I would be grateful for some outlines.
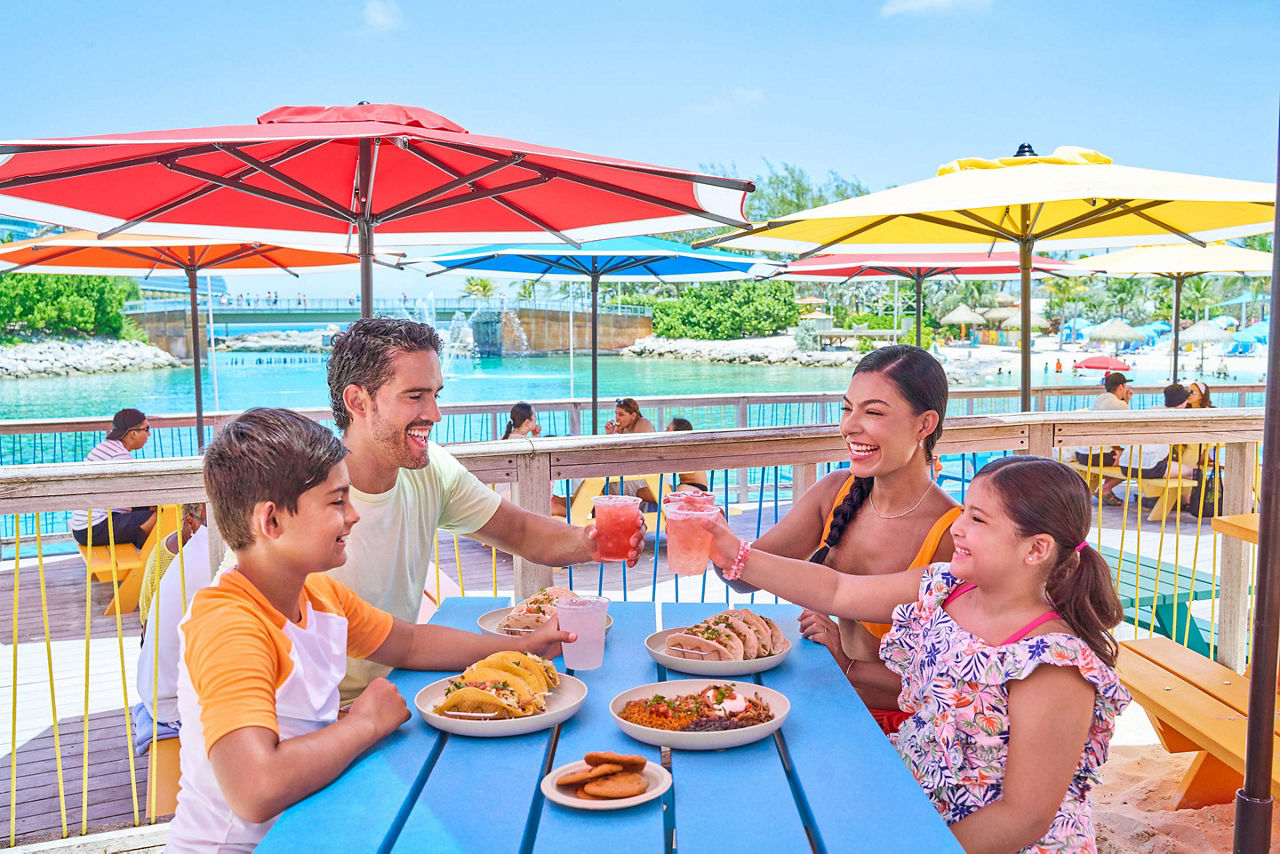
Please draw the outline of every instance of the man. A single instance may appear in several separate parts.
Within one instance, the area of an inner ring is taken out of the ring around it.
[[[1128,385],[1127,377],[1122,372],[1110,372],[1104,380],[1105,391],[1097,396],[1091,410],[1098,411],[1128,410],[1132,392]],[[1077,447],[1075,451],[1076,459],[1080,464],[1096,468],[1104,466],[1115,466],[1121,449],[1117,447],[1110,448],[1099,455],[1087,447]],[[1116,506],[1124,503],[1112,494],[1112,489],[1122,483],[1122,479],[1109,477],[1103,480],[1098,492],[1100,503]]]
[[[129,542],[141,550],[156,522],[156,511],[154,507],[119,510],[94,509],[91,523],[85,510],[73,511],[70,527],[74,540],[81,545],[89,545],[92,530],[92,545],[109,545],[112,532],[116,543]],[[145,415],[137,409],[128,408],[117,411],[112,421],[112,427],[104,440],[96,445],[86,457],[86,461],[133,460],[132,452],[142,448],[150,437],[150,427]]]
[[[1132,447],[1124,448],[1118,456],[1117,465],[1126,470],[1130,478],[1137,478],[1139,468],[1143,479],[1162,479],[1166,477],[1174,478],[1193,475],[1194,466],[1171,460],[1171,449],[1170,445],[1150,444],[1143,444],[1137,467],[1131,461]],[[1189,398],[1188,389],[1177,383],[1172,383],[1163,390],[1165,409],[1186,409]]]
[[[544,565],[559,566],[598,561],[594,527],[579,528],[525,510],[494,493],[430,438],[432,427],[442,419],[437,399],[443,387],[439,336],[429,325],[401,319],[380,317],[356,320],[347,330],[334,336],[328,378],[333,415],[349,453],[350,500],[362,519],[347,538],[348,562],[329,572],[372,605],[413,623],[419,611],[438,529],[470,536],[488,545]],[[344,703],[360,693],[369,682],[389,669],[371,662],[350,659],[341,690]],[[633,541],[632,564],[643,542],[643,532]]]

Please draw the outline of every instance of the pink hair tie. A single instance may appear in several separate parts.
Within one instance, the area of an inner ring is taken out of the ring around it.
[[[1082,551],[1087,545],[1087,541],[1083,541],[1075,547],[1074,551],[1078,553]]]

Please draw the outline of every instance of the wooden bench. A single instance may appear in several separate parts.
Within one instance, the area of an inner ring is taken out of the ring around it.
[[[180,767],[179,758],[180,738],[172,737],[150,742],[148,750],[148,785],[146,815],[149,820],[175,813],[180,779]]]
[[[1148,517],[1148,521],[1159,521],[1167,517],[1169,513],[1180,508],[1182,499],[1190,496],[1191,490],[1198,484],[1194,480],[1182,477],[1138,478],[1136,475],[1130,479],[1126,471],[1117,466],[1089,467],[1074,461],[1066,461],[1068,465],[1080,475],[1092,493],[1096,492],[1102,481],[1109,478],[1122,480],[1131,479],[1140,483],[1141,498],[1157,500]]]
[[[1197,755],[1179,785],[1176,808],[1198,808],[1205,805],[1231,802],[1243,781],[1249,685],[1249,679],[1162,636],[1122,642],[1117,670],[1123,683],[1146,712],[1162,744],[1170,753],[1196,751]],[[1280,761],[1272,766],[1272,797],[1280,797]],[[1275,757],[1280,758],[1280,736],[1274,740]]]
[[[178,528],[180,508],[176,505],[160,507],[157,522],[145,541],[141,550],[128,543],[117,542],[114,549],[115,568],[113,573],[113,550],[109,544],[95,545],[91,548],[77,544],[77,548],[86,564],[86,569],[93,581],[111,583],[115,579],[117,584],[112,599],[104,613],[108,616],[114,615],[119,608],[120,613],[128,613],[137,609],[142,580],[147,561],[155,547],[158,537],[171,535]]]
[[[1191,602],[1213,598],[1215,594],[1214,580],[1211,574],[1147,557],[1138,558],[1130,553],[1122,553],[1113,547],[1103,546],[1100,552],[1111,568],[1112,578],[1125,613],[1125,621],[1139,628],[1153,629],[1156,633],[1186,645],[1202,656],[1209,656],[1209,642],[1190,612]]]

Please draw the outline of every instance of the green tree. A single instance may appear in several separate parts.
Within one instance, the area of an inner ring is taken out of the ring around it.
[[[790,282],[775,281],[708,282],[686,288],[677,299],[654,301],[654,333],[663,337],[729,340],[742,337],[770,335],[796,324],[800,313],[795,301],[794,288]]]
[[[465,294],[471,297],[481,299],[490,299],[498,296],[499,288],[491,279],[480,277],[471,276],[466,278],[463,289]]]
[[[0,276],[0,331],[96,335],[119,337],[124,333],[132,335],[122,313],[124,302],[139,295],[135,280],[121,277],[13,273]]]

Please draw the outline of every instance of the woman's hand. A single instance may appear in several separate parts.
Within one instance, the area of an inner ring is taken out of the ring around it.
[[[541,424],[537,424],[530,430],[530,435],[534,437],[539,437],[541,434]]]
[[[839,625],[827,615],[817,611],[806,609],[799,615],[798,620],[802,637],[826,647],[836,661],[843,667],[847,665],[848,659],[844,654],[840,639]]]
[[[712,539],[709,559],[717,566],[723,569],[731,567],[737,555],[741,540],[732,532],[722,512],[713,518],[699,520],[706,530],[712,534]]]
[[[613,434],[617,433],[618,429],[616,422],[610,419],[605,425],[605,430],[606,434]]]

